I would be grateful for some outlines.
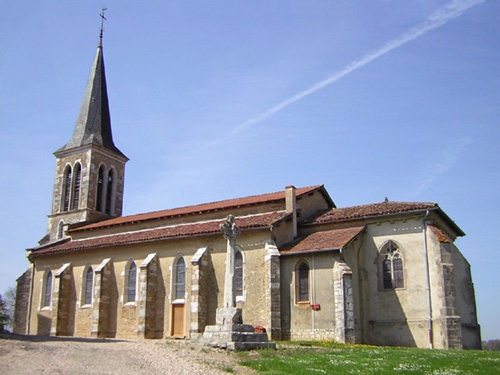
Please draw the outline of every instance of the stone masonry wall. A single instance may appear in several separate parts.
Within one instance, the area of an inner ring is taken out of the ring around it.
[[[21,275],[17,280],[17,285],[14,317],[13,332],[17,334],[28,334],[28,319],[30,299],[30,295],[32,279],[32,272],[30,268]]]

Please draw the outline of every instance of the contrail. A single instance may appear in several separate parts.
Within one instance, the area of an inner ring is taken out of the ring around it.
[[[325,79],[315,84],[309,88],[283,101],[257,116],[246,121],[233,130],[232,134],[238,133],[253,124],[261,122],[294,103],[337,81],[352,72],[393,50],[423,35],[432,30],[440,27],[463,14],[465,11],[478,4],[484,2],[484,0],[453,0],[433,13],[422,23],[412,28],[398,37],[391,40],[381,47],[369,53],[361,59],[354,61],[339,71]]]
[[[448,147],[437,160],[441,160],[439,163],[435,163],[426,170],[424,178],[419,181],[416,189],[411,196],[414,198],[420,195],[424,191],[428,189],[439,177],[449,171],[457,162],[470,144],[472,144],[472,140],[468,138],[462,138],[457,141]]]

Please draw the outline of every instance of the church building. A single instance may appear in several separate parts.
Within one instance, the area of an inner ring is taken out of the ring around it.
[[[267,333],[270,340],[329,340],[345,343],[451,349],[480,348],[481,342],[470,265],[454,244],[455,238],[466,235],[436,203],[394,202],[390,201],[338,208],[323,185],[303,187],[287,186],[280,191],[190,206],[122,216],[126,157],[113,143],[101,37],[72,137],[67,144],[55,151],[56,171],[51,212],[48,217],[48,231],[38,246],[28,249],[29,268],[18,280],[15,322],[15,333],[39,335],[112,338],[161,338],[170,337],[199,340],[207,327],[216,324],[217,312],[227,298],[224,293],[230,283],[232,304],[241,310],[243,321]],[[229,219],[235,229],[233,255],[228,267],[227,239],[221,229]]]

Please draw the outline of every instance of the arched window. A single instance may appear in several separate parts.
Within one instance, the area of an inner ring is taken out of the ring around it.
[[[296,269],[296,302],[309,302],[309,267],[307,262],[303,260],[298,265]]]
[[[184,258],[180,257],[177,261],[175,268],[175,273],[174,278],[173,289],[174,299],[184,299],[185,297],[186,270]]]
[[[85,273],[84,294],[84,305],[88,305],[92,304],[93,284],[93,278],[94,274],[93,269],[90,265]]]
[[[47,269],[45,274],[43,290],[42,301],[42,307],[50,307],[51,305],[52,293],[52,274],[51,270]]]
[[[68,211],[70,207],[71,184],[72,178],[72,171],[71,166],[68,165],[65,170],[64,172],[63,183],[63,192],[62,196],[63,200],[63,211]]]
[[[135,302],[136,298],[137,273],[137,268],[135,262],[132,261],[128,266],[126,284],[126,301],[124,302]]]
[[[64,222],[62,221],[60,221],[58,227],[58,239],[62,239],[64,236]]]
[[[108,173],[107,179],[106,194],[106,198],[105,213],[111,216],[113,208],[112,201],[114,193],[114,171],[112,168]]]
[[[79,207],[80,198],[81,182],[81,166],[78,162],[75,166],[74,171],[74,180],[72,192],[72,200],[71,209],[76,211]]]
[[[105,173],[104,166],[101,165],[99,169],[98,175],[97,188],[96,209],[96,210],[100,212],[104,212],[103,206],[103,202],[104,182],[104,177]]]
[[[243,257],[241,251],[237,251],[235,254],[234,267],[234,280],[235,296],[238,297],[242,297],[243,295]]]
[[[396,244],[391,241],[389,241],[382,250],[381,254],[382,260],[381,259],[382,273],[382,281],[383,289],[389,289],[404,288],[404,276],[402,255],[399,249]]]

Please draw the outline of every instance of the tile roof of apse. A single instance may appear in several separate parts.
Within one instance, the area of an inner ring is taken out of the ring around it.
[[[313,222],[317,223],[337,221],[342,221],[369,217],[403,213],[414,211],[429,210],[438,208],[438,204],[425,202],[421,203],[403,202],[394,202],[386,201],[386,202],[339,208],[334,208],[314,219]]]
[[[220,226],[226,219],[221,219],[185,224],[180,224],[152,229],[134,231],[116,234],[98,236],[80,240],[67,241],[31,249],[33,256],[48,254],[60,253],[107,247],[165,240],[175,238],[190,236],[220,233]],[[235,218],[236,225],[242,230],[256,229],[269,227],[278,223],[292,214],[282,211],[274,212],[245,216]]]
[[[353,221],[381,216],[387,216],[415,212],[435,211],[451,226],[458,236],[464,236],[465,234],[451,218],[441,209],[437,203],[425,202],[401,202],[383,201],[385,202],[339,208],[333,208],[313,219],[307,222],[313,224],[329,223]]]
[[[145,221],[156,220],[179,216],[198,214],[237,207],[254,205],[262,203],[270,203],[286,199],[284,189],[283,191],[226,200],[164,210],[120,217],[71,229],[71,231],[81,231],[133,223]],[[333,207],[335,205],[326,191],[323,185],[317,185],[315,186],[300,188],[296,188],[296,196],[299,197],[319,190],[326,198]]]
[[[340,249],[346,246],[360,234],[365,228],[365,226],[357,226],[353,227],[345,228],[316,232],[315,232],[286,244],[280,249],[280,253],[284,255],[291,254],[304,253],[314,251],[313,252]]]

